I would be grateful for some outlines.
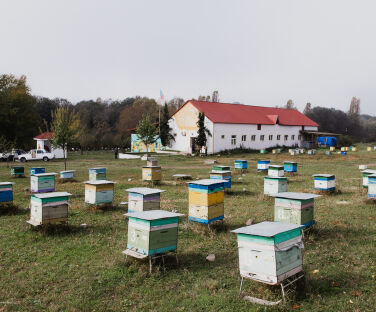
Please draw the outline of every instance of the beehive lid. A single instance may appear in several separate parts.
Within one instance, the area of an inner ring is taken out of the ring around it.
[[[187,182],[187,184],[193,184],[209,186],[214,184],[223,183],[228,183],[228,181],[223,179],[204,179],[195,181]]]
[[[29,169],[45,169],[45,167],[32,167]]]
[[[279,198],[295,199],[300,200],[306,200],[318,197],[321,197],[321,195],[319,195],[308,193],[289,192],[282,192],[271,196]]]
[[[93,168],[89,168],[89,170],[96,170],[107,169],[104,167],[97,167]]]
[[[335,176],[334,174],[315,174],[311,176],[316,177],[322,177],[327,178]]]
[[[190,177],[192,176],[188,174],[174,174],[173,177],[179,178]]]
[[[231,171],[226,170],[220,171],[222,170],[213,170],[209,173],[222,174],[231,173]]]
[[[110,184],[114,184],[116,183],[112,181],[102,180],[96,180],[92,181],[88,181],[82,182],[86,184],[97,185]]]
[[[57,175],[57,173],[52,172],[50,173],[45,173],[33,174],[33,176],[42,177],[42,176],[46,176]]]
[[[287,177],[280,177],[266,176],[268,177],[264,177],[264,179],[268,179],[279,180],[286,180],[287,182]]]
[[[298,229],[302,226],[293,224],[280,222],[275,222],[265,221],[260,223],[240,228],[232,231],[234,233],[240,234],[253,235],[267,237],[272,237],[277,235],[281,233],[296,229]]]
[[[235,160],[235,162],[246,162],[247,160],[242,159],[239,159]]]
[[[164,192],[166,191],[158,189],[152,188],[143,187],[140,187],[136,188],[132,188],[126,189],[126,191],[132,193],[136,193],[144,195],[148,195],[160,193]]]
[[[376,174],[372,174],[367,177],[369,178],[376,178]]]
[[[297,162],[291,161],[284,161],[285,164],[297,164]]]
[[[49,193],[45,193],[33,194],[32,196],[42,199],[48,198],[59,197],[65,196],[69,196],[73,195],[67,192],[51,192]]]
[[[159,165],[155,165],[157,166],[143,166],[143,168],[161,168],[161,166]]]
[[[259,160],[257,161],[261,163],[262,162],[269,162],[270,164],[270,160]]]
[[[63,171],[60,171],[60,173],[66,173],[75,172],[75,170],[67,170]]]
[[[16,183],[13,182],[0,182],[0,185],[11,185],[9,184],[13,185]]]
[[[124,215],[129,217],[141,219],[150,221],[160,219],[167,218],[184,216],[184,214],[179,213],[175,213],[163,210],[152,210],[148,211],[131,212],[124,214]]]
[[[283,169],[283,166],[281,165],[269,165],[269,168],[282,169]]]
[[[362,173],[369,174],[376,174],[376,170],[368,169],[364,170],[363,169]]]

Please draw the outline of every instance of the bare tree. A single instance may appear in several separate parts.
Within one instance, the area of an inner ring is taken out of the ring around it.
[[[310,112],[312,108],[311,103],[308,102],[306,105],[304,110],[303,113],[305,115],[309,114],[309,112]]]

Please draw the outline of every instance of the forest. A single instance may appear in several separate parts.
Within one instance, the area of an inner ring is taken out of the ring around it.
[[[82,150],[95,150],[118,147],[127,149],[130,145],[130,131],[136,127],[141,119],[148,115],[152,122],[158,123],[160,106],[155,99],[142,96],[131,96],[121,100],[103,99],[99,98],[80,101],[74,104],[63,98],[49,98],[33,95],[27,81],[26,76],[15,77],[14,75],[2,74],[0,78],[0,116],[1,120],[0,127],[0,149],[6,141],[9,146],[17,148],[28,149],[34,147],[33,138],[40,133],[51,129],[51,117],[55,109],[63,105],[67,106],[78,115],[79,123],[78,132],[75,146]],[[309,102],[304,109],[305,114],[320,125],[319,131],[331,132],[344,135],[354,143],[359,142],[365,142],[374,140],[376,133],[376,117],[360,114],[360,99],[353,97],[350,102],[348,113],[336,109],[317,106],[313,107]],[[166,102],[170,116],[185,102],[183,98],[177,97]],[[218,91],[214,91],[212,96],[199,96],[198,100],[218,101]],[[293,101],[289,100],[284,107],[290,109],[295,109]]]

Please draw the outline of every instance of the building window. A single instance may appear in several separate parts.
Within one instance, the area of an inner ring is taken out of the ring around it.
[[[281,135],[277,135],[277,140],[279,141],[281,137]]]
[[[241,139],[243,143],[244,142],[246,141],[246,135],[242,135]]]
[[[284,138],[285,141],[289,140],[288,139],[288,135],[285,135]]]
[[[221,138],[224,139],[225,137],[225,135],[221,135]]]
[[[291,138],[291,140],[295,140],[295,135],[292,135]]]
[[[232,135],[231,138],[231,143],[232,145],[236,145],[236,135]]]
[[[299,142],[302,138],[302,136],[300,134],[298,137]]]
[[[264,135],[260,135],[260,141],[264,141]]]
[[[257,130],[261,130],[261,124],[258,124],[257,126]]]
[[[256,139],[256,135],[252,135],[251,137],[251,141],[255,141]]]
[[[273,139],[273,135],[269,135],[269,141],[272,141]]]

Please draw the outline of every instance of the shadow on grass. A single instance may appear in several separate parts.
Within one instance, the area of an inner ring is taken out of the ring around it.
[[[226,194],[224,195],[229,196],[253,196],[257,194],[256,192],[246,191],[229,191],[224,193]]]
[[[1,205],[0,208],[0,216],[3,215],[21,215],[29,213],[29,210],[23,209],[21,209],[17,206],[12,204],[9,204],[5,205]]]
[[[66,223],[53,223],[51,224],[47,224],[35,227],[32,229],[36,232],[39,232],[49,236],[67,236],[76,234],[80,233],[84,233],[89,234],[88,228],[83,227],[79,225],[70,225]]]

